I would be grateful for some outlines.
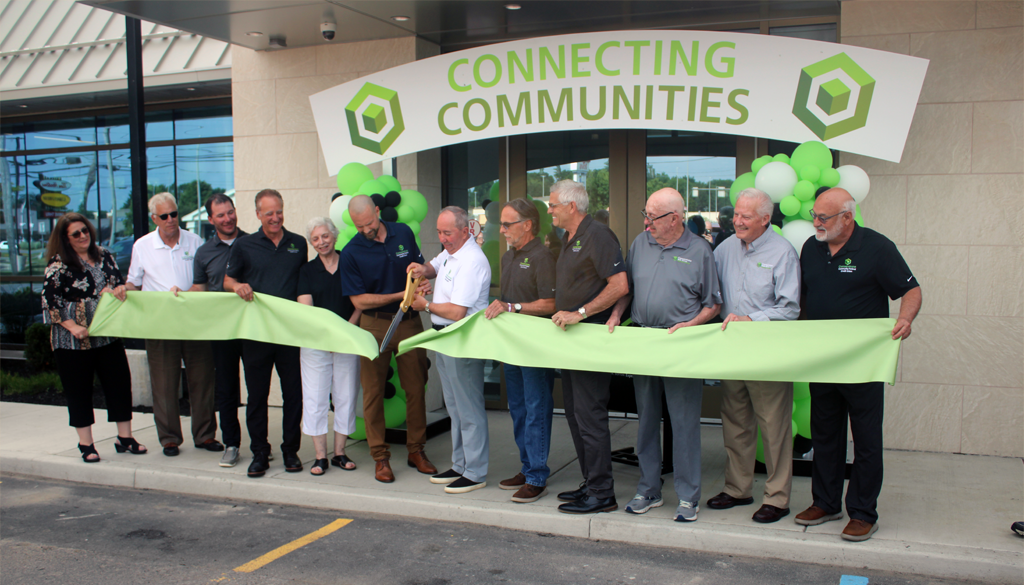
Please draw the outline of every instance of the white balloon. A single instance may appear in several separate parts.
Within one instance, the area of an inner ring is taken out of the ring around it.
[[[866,172],[858,166],[852,165],[844,165],[837,168],[840,175],[840,180],[836,187],[844,189],[850,193],[850,194],[858,204],[862,203],[868,194],[870,187],[870,179]]]
[[[773,161],[763,166],[755,176],[755,187],[769,195],[773,202],[777,203],[787,196],[792,195],[794,187],[799,180],[795,170],[788,164],[780,161]]]
[[[343,214],[345,210],[347,210],[349,202],[353,197],[349,195],[341,195],[332,201],[329,210],[329,216],[339,230],[344,230],[346,225],[343,220]]]
[[[791,221],[782,227],[782,234],[784,238],[791,243],[799,254],[801,253],[803,246],[807,239],[813,237],[816,231],[812,222],[800,219]]]

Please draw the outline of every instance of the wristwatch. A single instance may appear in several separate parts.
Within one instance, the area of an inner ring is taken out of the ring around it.
[[[429,301],[425,301],[426,303],[424,309],[427,313],[430,313],[430,303]]]
[[[513,306],[515,311],[515,313],[520,313],[522,309],[522,304],[518,303],[515,303]]]
[[[587,316],[585,308],[585,306],[581,306],[578,310],[578,313],[585,319]]]

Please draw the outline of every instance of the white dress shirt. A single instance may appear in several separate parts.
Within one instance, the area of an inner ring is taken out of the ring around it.
[[[452,303],[467,308],[466,317],[485,309],[488,305],[491,271],[488,259],[474,239],[470,238],[455,254],[450,254],[445,250],[429,262],[437,272],[432,303]],[[432,313],[431,322],[438,325],[450,325],[454,320],[444,318]]]

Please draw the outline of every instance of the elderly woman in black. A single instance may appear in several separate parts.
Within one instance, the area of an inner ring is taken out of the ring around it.
[[[67,213],[58,219],[49,239],[46,255],[49,260],[45,273],[42,304],[44,321],[51,325],[51,342],[59,374],[68,403],[70,422],[79,435],[79,449],[85,462],[98,462],[100,458],[93,444],[92,425],[95,421],[92,404],[94,374],[98,376],[105,394],[109,421],[116,423],[119,432],[115,448],[118,453],[144,454],[148,450],[131,436],[131,376],[123,344],[119,339],[106,337],[90,337],[88,329],[103,293],[110,293],[123,302],[126,297],[124,281],[112,254],[96,245],[96,231],[87,218],[77,213]]]

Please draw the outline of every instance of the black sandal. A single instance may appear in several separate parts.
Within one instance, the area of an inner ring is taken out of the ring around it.
[[[120,453],[129,452],[134,455],[145,454],[149,451],[145,447],[138,443],[135,439],[130,437],[128,438],[118,436],[114,445],[117,452]]]
[[[83,461],[87,463],[95,463],[100,461],[99,455],[95,448],[94,444],[92,444],[85,446],[78,444],[78,449],[80,450]],[[91,459],[87,458],[91,455],[96,455],[96,459]]]
[[[344,453],[340,455],[335,455],[331,460],[331,464],[342,469],[342,470],[349,471],[356,469],[355,462],[348,458]],[[351,463],[355,466],[351,468],[346,467],[347,463]]]
[[[325,475],[328,470],[330,466],[328,461],[325,457],[321,459],[316,459],[311,467],[310,473],[315,476],[320,476]],[[320,473],[315,473],[314,470],[320,469]]]

